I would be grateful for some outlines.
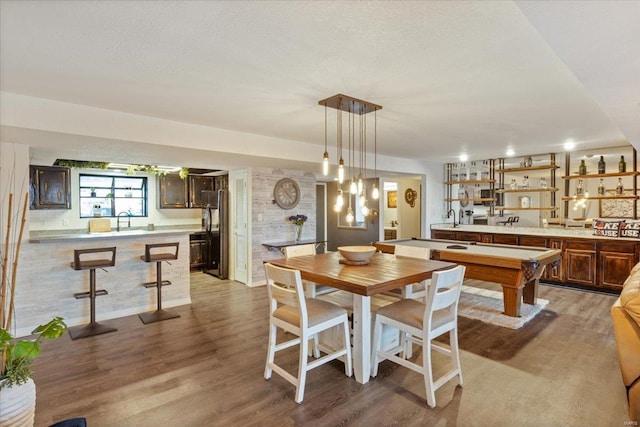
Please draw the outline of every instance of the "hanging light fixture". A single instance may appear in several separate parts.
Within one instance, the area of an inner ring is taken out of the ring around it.
[[[348,131],[347,135],[348,147],[348,169],[349,177],[348,190],[350,194],[358,197],[358,203],[364,216],[368,216],[370,210],[367,205],[366,189],[367,169],[366,161],[367,157],[367,125],[366,114],[374,112],[374,178],[378,179],[377,172],[377,110],[382,109],[382,106],[341,94],[338,94],[318,102],[325,107],[325,149],[323,155],[323,175],[327,176],[329,172],[329,165],[330,161],[327,146],[328,142],[327,131],[327,107],[336,109],[336,144],[338,164],[338,195],[333,209],[339,213],[344,205],[342,186],[345,178],[345,163],[343,157],[343,122],[342,111],[348,112]],[[351,197],[349,197],[349,206],[346,221],[351,224],[355,219],[351,205]],[[371,198],[375,200],[379,200],[379,191],[374,179]],[[359,118],[358,137],[357,143],[355,118],[356,114]],[[356,157],[356,143],[358,151],[358,155]]]

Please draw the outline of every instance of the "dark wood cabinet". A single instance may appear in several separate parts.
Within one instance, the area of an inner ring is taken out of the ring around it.
[[[596,246],[596,242],[584,242],[575,240],[565,241],[565,248],[563,252],[563,258],[566,277],[565,281],[570,284],[574,284],[593,287],[596,287],[596,267],[597,263]]]
[[[51,167],[47,166],[30,166],[30,209],[71,209],[71,191],[70,172],[69,168],[55,166]]]
[[[604,242],[599,246],[598,259],[598,280],[597,285],[604,288],[619,291],[621,291],[625,280],[633,267],[637,263],[636,246],[633,242]]]
[[[460,232],[456,232],[456,240],[474,242],[481,242],[482,240],[482,235],[479,233]]]
[[[519,236],[515,234],[494,234],[493,237],[493,243],[496,244],[519,245]]]
[[[209,197],[202,191],[210,191],[212,192],[216,190],[216,177],[212,176],[189,175],[186,179],[182,179],[178,174],[166,174],[158,178],[158,202],[159,208],[203,208],[209,201]]]
[[[450,240],[456,240],[456,234],[454,231],[432,230],[431,231],[431,238],[435,239]]]
[[[206,238],[206,234],[202,233],[195,233],[190,235],[190,268],[195,269],[205,265],[208,255],[208,243]]]
[[[544,278],[549,281],[554,282],[564,282],[564,269],[562,259],[561,261],[555,264],[551,264],[546,270],[544,274]],[[548,247],[551,249],[558,249],[563,251],[563,241],[556,239],[548,239]]]
[[[188,178],[189,207],[194,208],[204,208],[210,201],[210,197],[206,194],[210,194],[215,191],[215,177],[211,176],[206,176],[190,175]],[[203,194],[203,191],[210,192]]]

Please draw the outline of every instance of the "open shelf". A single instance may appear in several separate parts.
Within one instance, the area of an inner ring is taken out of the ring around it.
[[[562,179],[568,179],[566,180],[577,179],[601,178],[611,177],[634,176],[640,174],[640,172],[634,171],[630,171],[628,172],[620,172],[600,174],[575,175],[562,176]]]
[[[590,196],[584,199],[589,200],[607,200],[626,199],[630,199],[632,200],[640,198],[640,196],[632,195],[617,195],[613,196]],[[561,199],[564,201],[571,201],[576,200],[575,196],[566,196]]]
[[[459,181],[461,180],[453,181],[446,181],[443,183],[449,185],[456,184],[490,184],[495,183],[495,179],[484,179],[480,180],[465,180]]]
[[[545,165],[525,167],[518,167],[508,168],[496,169],[496,172],[501,173],[519,172],[526,171],[536,171],[543,170],[558,169],[560,166],[553,164],[549,164],[551,165]]]
[[[504,193],[514,193],[535,192],[555,192],[559,190],[558,188],[552,187],[541,188],[537,187],[530,187],[530,188],[508,189],[498,189],[494,191],[499,194]]]
[[[463,201],[482,202],[491,202],[497,200],[493,198],[461,198],[463,199],[457,198],[447,198],[444,200],[448,202],[457,201]]]
[[[507,210],[517,210],[538,211],[536,210],[552,211],[556,210],[559,208],[553,206],[533,207],[526,208],[513,206],[514,207],[506,206],[496,206],[495,209],[500,211]]]

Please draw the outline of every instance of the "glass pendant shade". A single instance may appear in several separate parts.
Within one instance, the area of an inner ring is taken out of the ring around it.
[[[362,208],[362,213],[365,217],[369,215],[369,209],[367,205],[366,206],[366,202]]]
[[[325,151],[324,154],[322,167],[322,171],[324,176],[327,176],[329,172],[329,157],[328,152]]]
[[[356,182],[353,178],[350,185],[350,193],[354,195],[357,194],[358,194],[358,190]]]
[[[346,222],[350,224],[353,223],[354,219],[354,217],[353,213],[352,208],[349,208],[346,217]]]
[[[338,181],[341,185],[344,181],[344,161],[341,157],[339,164],[338,171]]]
[[[379,191],[376,185],[374,183],[372,191],[372,197],[374,200],[378,200],[379,198]]]

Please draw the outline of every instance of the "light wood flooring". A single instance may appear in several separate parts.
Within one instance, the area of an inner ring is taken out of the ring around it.
[[[67,336],[43,344],[43,352],[33,365],[37,390],[36,426],[47,426],[64,418],[86,416],[89,426],[385,426],[623,426],[627,418],[625,394],[617,361],[609,310],[616,297],[570,289],[542,286],[539,296],[551,302],[539,316],[520,330],[509,330],[460,317],[459,324],[464,387],[448,384],[436,392],[437,408],[431,409],[426,405],[423,379],[417,374],[387,361],[381,364],[378,377],[363,385],[344,375],[342,362],[334,361],[309,373],[303,404],[293,402],[294,387],[275,374],[268,382],[263,377],[267,337],[267,300],[265,287],[249,288],[236,282],[219,280],[201,273],[192,273],[192,305],[174,308],[183,317],[144,326],[136,315],[104,322],[120,329],[113,333],[73,341]],[[298,352],[293,348],[279,360],[295,369]],[[443,358],[435,358],[436,370],[443,368]]]

